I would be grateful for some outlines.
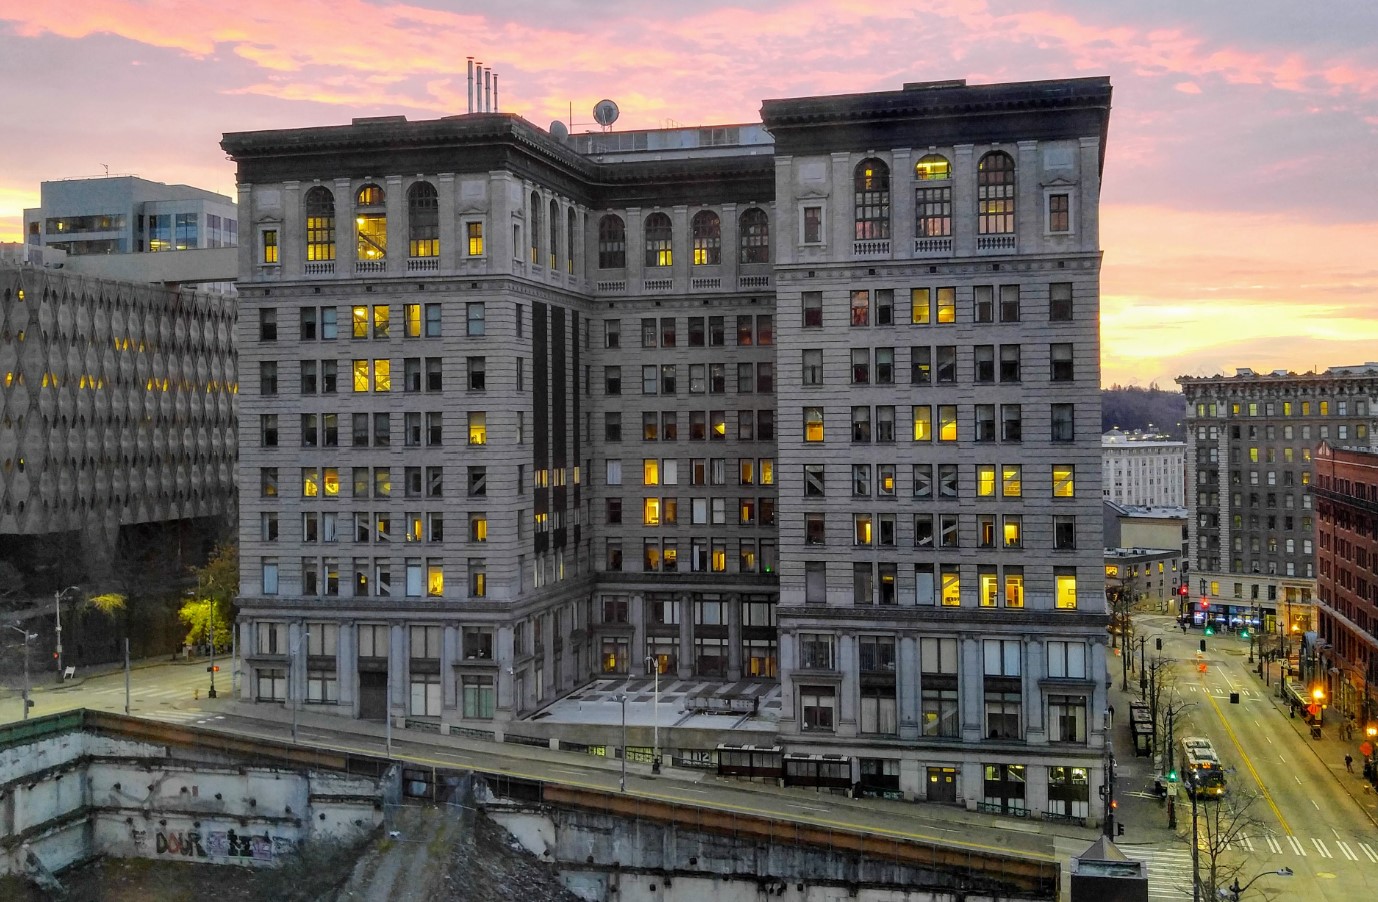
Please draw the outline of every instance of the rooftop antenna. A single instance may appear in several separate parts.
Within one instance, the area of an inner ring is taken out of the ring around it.
[[[108,178],[109,176],[109,168],[108,164],[102,163],[103,168],[105,177]]]

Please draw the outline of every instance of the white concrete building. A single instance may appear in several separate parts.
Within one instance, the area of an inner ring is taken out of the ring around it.
[[[1171,441],[1160,435],[1148,435],[1112,430],[1102,435],[1103,491],[1105,499],[1120,505],[1164,507],[1181,507],[1185,504],[1186,461],[1186,442]]]

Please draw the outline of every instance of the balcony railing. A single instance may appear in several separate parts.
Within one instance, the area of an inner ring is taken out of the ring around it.
[[[889,239],[874,239],[872,240],[859,240],[854,242],[853,257],[890,257],[891,243]]]
[[[914,244],[914,256],[923,257],[950,256],[953,251],[953,242],[951,237],[942,237],[938,238],[916,238]]]
[[[978,236],[977,243],[977,252],[998,254],[1013,253],[1017,250],[1016,236],[1012,235],[994,235]]]
[[[722,288],[722,281],[720,277],[698,277],[691,279],[691,288],[694,290],[715,290]]]
[[[772,278],[768,275],[749,275],[747,276],[740,276],[738,280],[738,286],[742,289],[766,289],[770,287]]]
[[[355,264],[355,272],[363,274],[380,273],[386,272],[386,260],[358,260]]]
[[[407,272],[434,272],[439,271],[440,265],[440,257],[413,257],[408,259]]]
[[[327,275],[333,275],[335,270],[335,262],[331,260],[329,261],[313,261],[304,263],[304,274],[308,276]]]
[[[643,290],[648,292],[657,291],[669,291],[673,289],[673,279],[645,279],[643,285]]]

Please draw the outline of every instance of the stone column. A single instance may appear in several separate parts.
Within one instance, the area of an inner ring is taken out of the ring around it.
[[[1048,731],[1040,682],[1046,674],[1045,646],[1042,638],[1027,638],[1023,640],[1022,687],[1025,741],[1030,744],[1046,744],[1048,740]]]
[[[682,593],[676,596],[676,601],[679,606],[680,645],[679,664],[677,675],[679,679],[686,680],[694,677],[695,659],[693,612],[692,596],[688,593]]]
[[[357,661],[358,657],[357,624],[351,621],[340,622],[339,628],[336,671],[338,700],[342,710],[348,710],[351,717],[358,717],[357,702]]]
[[[410,693],[408,660],[409,652],[405,626],[399,623],[390,624],[388,671],[388,681],[390,688],[388,700],[388,716],[392,717],[397,715],[406,716],[408,709],[407,701]]]
[[[303,204],[299,181],[291,180],[283,183],[283,197],[281,233],[279,237],[279,256],[282,272],[296,278],[303,272],[303,262],[305,258],[305,228]],[[286,328],[286,324],[279,322],[279,330]]]
[[[952,218],[953,254],[957,257],[972,256],[976,249],[977,216],[976,209],[976,176],[973,144],[955,145],[952,169]]]
[[[442,711],[456,709],[458,705],[454,664],[461,659],[459,627],[453,623],[443,627],[443,637],[441,649],[440,674],[442,689]]]
[[[457,271],[467,252],[466,236],[459,230],[456,197],[456,181],[454,173],[440,173],[436,182],[438,198],[438,232],[440,252],[440,270],[447,273]]]
[[[961,726],[963,742],[981,742],[984,738],[984,683],[983,660],[980,638],[964,636],[959,639],[959,708],[961,712]]]
[[[393,275],[406,273],[409,254],[408,240],[409,232],[407,191],[400,176],[392,175],[385,178],[385,210],[387,218],[387,240],[386,271]]]
[[[353,186],[349,178],[338,178],[334,182],[336,255],[335,272],[337,276],[353,277],[357,256],[357,229],[355,221],[355,200]],[[342,326],[347,338],[348,318]],[[349,311],[346,307],[346,318]]]
[[[742,650],[741,595],[736,593],[726,594],[725,601],[727,606],[728,648],[727,679],[734,682],[742,679],[743,661]]]
[[[891,234],[893,259],[911,259],[913,255],[916,222],[915,211],[915,188],[913,155],[909,147],[893,150],[891,165]]]
[[[837,689],[836,703],[838,716],[837,733],[838,737],[855,737],[858,732],[857,698],[859,681],[859,658],[857,652],[857,638],[855,632],[848,631],[838,634],[837,658],[836,662],[841,679]]]
[[[902,741],[916,741],[921,734],[920,676],[917,638],[911,635],[900,636],[897,650],[897,682],[896,695],[899,736]]]

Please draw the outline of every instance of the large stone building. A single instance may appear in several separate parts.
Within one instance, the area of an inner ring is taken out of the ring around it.
[[[1242,367],[1233,376],[1179,377],[1187,403],[1189,540],[1194,574],[1193,601],[1227,618],[1259,615],[1265,632],[1291,634],[1312,630],[1316,589],[1315,526],[1311,488],[1314,449],[1322,442],[1367,448],[1372,446],[1375,404],[1378,399],[1378,363],[1299,374],[1280,370],[1264,375]]]
[[[1132,433],[1113,430],[1102,435],[1103,495],[1107,501],[1126,506],[1181,507],[1185,504],[1185,469],[1186,447],[1184,442],[1172,441],[1163,436]]]
[[[766,101],[762,124],[555,137],[512,115],[481,113],[416,123],[392,116],[335,127],[226,135],[223,145],[240,166],[241,258],[241,633],[250,669],[246,697],[325,703],[347,716],[429,717],[446,728],[498,729],[597,676],[659,672],[701,681],[780,680],[780,742],[792,750],[848,755],[868,777],[917,796],[1084,818],[1103,776],[1105,633],[1101,531],[1097,209],[1111,90],[1105,78],[986,86],[943,81],[870,94]]]

